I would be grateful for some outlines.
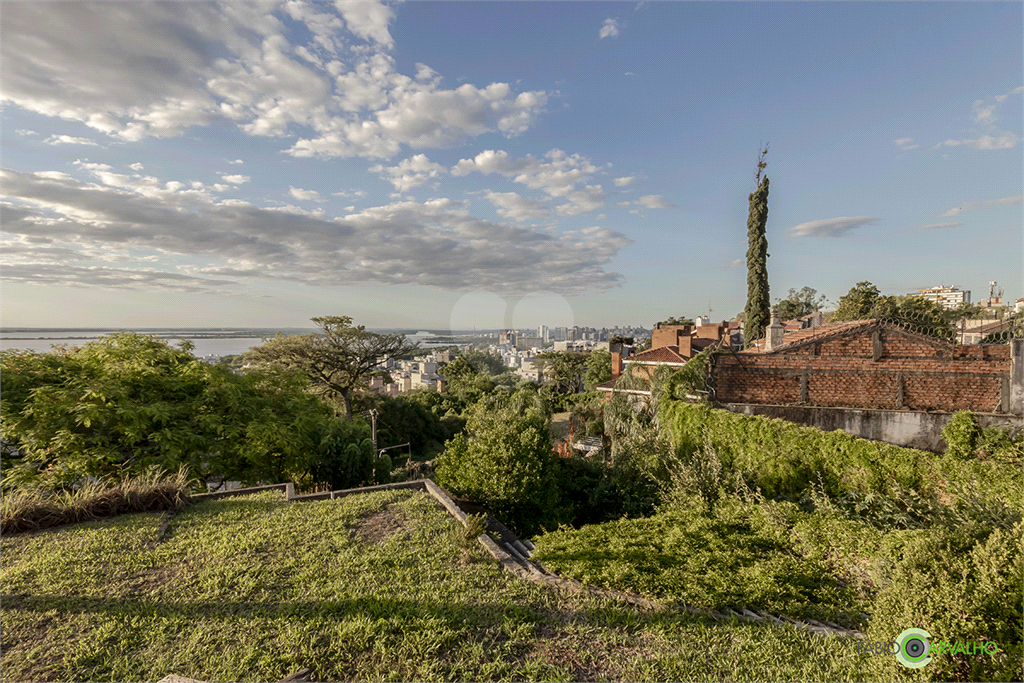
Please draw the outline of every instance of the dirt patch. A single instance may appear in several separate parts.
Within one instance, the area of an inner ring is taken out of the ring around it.
[[[382,510],[371,514],[363,518],[356,529],[357,534],[363,543],[383,544],[387,539],[396,534],[405,531],[404,516],[392,505]]]
[[[137,573],[131,576],[128,580],[131,591],[137,593],[149,593],[162,586],[173,581],[181,570],[179,566],[170,564],[165,564],[148,569]]]

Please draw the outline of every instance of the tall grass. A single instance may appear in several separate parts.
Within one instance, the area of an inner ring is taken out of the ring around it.
[[[6,534],[39,530],[56,526],[110,517],[129,512],[145,512],[182,509],[190,499],[190,479],[184,467],[174,474],[169,474],[157,469],[114,483],[102,480],[85,482],[77,489],[56,492],[39,489],[14,490],[4,494],[0,500],[0,533]]]

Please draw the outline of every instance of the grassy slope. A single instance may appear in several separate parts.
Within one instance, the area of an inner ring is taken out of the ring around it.
[[[316,680],[861,680],[866,662],[849,640],[825,638],[787,628],[718,623],[685,615],[644,613],[619,603],[541,588],[513,578],[475,546],[468,561],[458,547],[458,527],[432,499],[420,493],[397,491],[354,496],[338,501],[287,505],[277,493],[199,503],[176,516],[162,544],[146,549],[159,526],[160,514],[138,514],[2,539],[0,575],[0,670],[3,680],[157,680],[171,672],[204,680],[276,680],[304,666],[313,667]],[[363,538],[372,525],[382,538]]]

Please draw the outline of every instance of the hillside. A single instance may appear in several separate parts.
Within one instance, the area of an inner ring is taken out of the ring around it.
[[[0,539],[0,615],[2,680],[158,680],[171,672],[202,680],[275,680],[310,666],[315,680],[856,680],[865,678],[868,660],[850,639],[824,637],[788,627],[719,622],[686,614],[646,612],[616,601],[532,585],[508,574],[475,543],[468,552],[460,547],[461,529],[431,497],[415,491],[388,491],[314,503],[286,503],[277,492],[198,503],[177,514],[159,543],[153,543],[162,519],[159,513],[136,514]]]

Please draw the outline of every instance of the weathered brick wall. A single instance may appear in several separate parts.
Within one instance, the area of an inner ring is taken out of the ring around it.
[[[715,399],[720,402],[767,404],[799,404],[839,407],[951,411],[967,409],[979,412],[1003,412],[1007,410],[1010,363],[1009,346],[956,346],[935,342],[896,329],[882,328],[866,327],[849,334],[802,343],[776,353],[742,353],[717,356],[712,374]]]

